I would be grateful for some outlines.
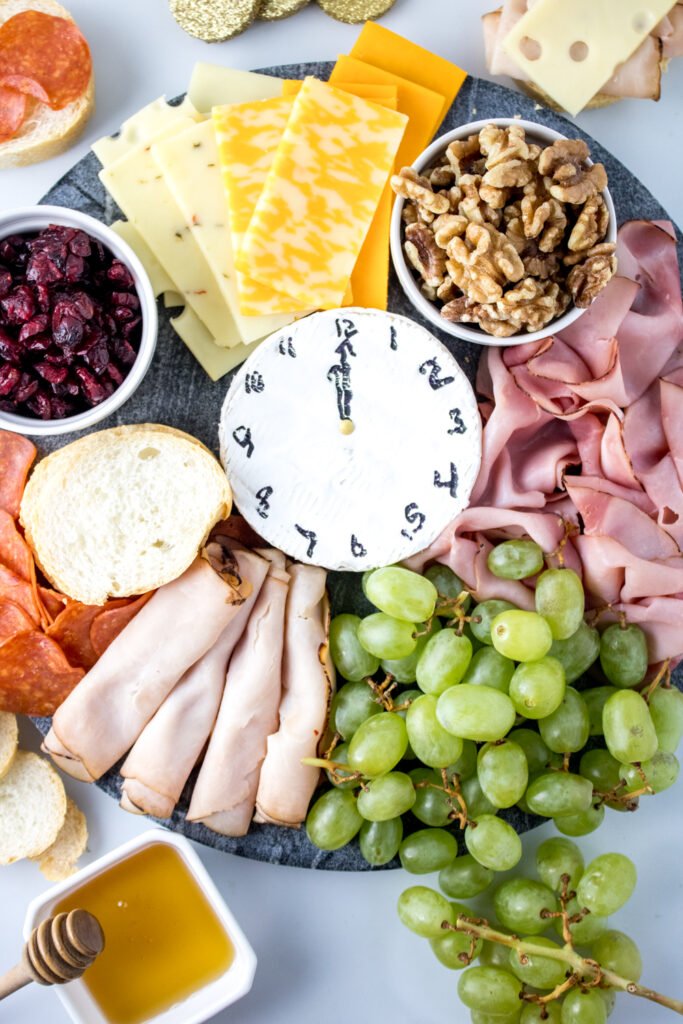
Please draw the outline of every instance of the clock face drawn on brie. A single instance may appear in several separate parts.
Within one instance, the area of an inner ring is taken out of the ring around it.
[[[454,357],[431,333],[408,318],[377,310],[346,308],[313,314],[277,332],[259,346],[234,377],[224,403],[220,427],[221,456],[239,511],[260,535],[293,558],[334,570],[362,571],[400,561],[428,547],[467,504],[479,470],[481,458],[481,422],[473,389]]]

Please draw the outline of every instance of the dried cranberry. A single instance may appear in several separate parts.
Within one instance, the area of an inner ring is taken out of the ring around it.
[[[27,400],[35,394],[39,386],[37,379],[33,379],[26,373],[22,373],[20,380],[13,395],[14,400],[18,404]]]
[[[9,292],[11,288],[13,279],[11,274],[8,270],[0,269],[0,298],[4,298]]]
[[[116,306],[114,309],[112,314],[115,321],[120,324],[127,323],[135,318],[135,314],[133,310],[125,306]]]
[[[75,311],[83,320],[91,320],[95,315],[95,306],[90,296],[82,291],[74,293],[69,300],[73,305]]]
[[[121,329],[121,332],[124,338],[129,340],[132,336],[136,334],[142,322],[142,318],[138,316],[131,321],[123,325]]]
[[[50,399],[47,394],[41,391],[37,391],[33,397],[27,401],[27,405],[30,411],[40,418],[44,420],[52,418],[52,404]]]
[[[50,309],[51,303],[50,295],[48,287],[41,282],[37,282],[34,289],[36,294],[39,309],[44,313],[48,313]]]
[[[129,292],[112,292],[112,302],[117,306],[127,307],[133,310],[138,310],[140,307],[140,303],[137,295]]]
[[[70,252],[85,259],[91,255],[91,244],[89,236],[81,230],[77,230],[68,243]]]
[[[19,342],[23,342],[35,335],[42,333],[48,329],[49,317],[45,314],[39,314],[30,320],[21,327],[18,337]]]
[[[38,282],[42,284],[49,284],[63,279],[64,275],[62,271],[54,260],[46,252],[37,252],[31,256],[28,262],[26,270],[26,279],[29,281]]]
[[[125,264],[118,260],[114,260],[111,266],[107,271],[107,277],[110,282],[114,283],[126,288],[132,288],[134,285],[134,279]]]
[[[87,366],[91,368],[98,376],[104,371],[109,364],[110,360],[109,350],[107,344],[98,342],[85,352],[82,357]]]
[[[86,268],[85,260],[81,256],[69,253],[66,260],[65,271],[66,280],[71,283],[75,283],[83,279]]]
[[[52,385],[59,385],[63,384],[67,377],[69,372],[67,367],[56,366],[47,362],[39,362],[33,365],[37,373],[48,383]]]
[[[56,419],[66,418],[74,413],[75,409],[73,403],[54,395],[51,399],[51,403],[52,417]]]
[[[0,357],[12,364],[20,365],[23,354],[23,349],[20,343],[11,337],[11,335],[4,329],[0,326]]]
[[[122,363],[126,366],[132,365],[135,361],[137,354],[132,346],[125,339],[115,339],[113,345],[114,354],[118,361]]]
[[[35,312],[35,303],[32,291],[27,285],[19,285],[4,298],[0,300],[0,306],[3,310],[6,316],[8,323],[15,324],[23,324],[30,320],[33,316]]]
[[[76,367],[75,373],[81,384],[81,389],[86,400],[93,406],[98,404],[107,397],[107,393],[103,385],[99,383],[90,371],[83,367]]]
[[[8,364],[0,365],[0,396],[6,396],[10,394],[19,382],[21,374],[19,369]]]
[[[68,366],[73,360],[73,353],[60,349],[55,346],[51,346],[46,352],[44,357],[44,361],[56,366]]]
[[[23,252],[24,254],[26,247],[26,241],[21,235],[14,235],[3,239],[0,243],[0,259],[8,263],[13,263],[19,260]]]
[[[52,333],[54,342],[59,346],[65,348],[70,348],[79,344],[83,338],[84,328],[83,321],[73,313],[71,309],[61,308],[64,304],[58,303],[52,316]]]
[[[110,362],[106,370],[106,375],[113,383],[117,388],[124,381],[124,375],[114,362]]]
[[[47,335],[36,335],[25,343],[25,351],[32,353],[43,353],[48,351],[51,345],[51,338]]]

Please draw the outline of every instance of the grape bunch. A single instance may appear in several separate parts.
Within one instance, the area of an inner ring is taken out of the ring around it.
[[[343,613],[331,620],[330,651],[343,682],[334,698],[323,756],[308,762],[325,768],[331,787],[311,806],[306,823],[309,839],[322,850],[337,850],[358,837],[362,855],[373,867],[389,863],[398,854],[403,867],[417,875],[443,869],[455,861],[460,837],[481,874],[512,869],[520,860],[522,849],[518,833],[504,817],[509,808],[552,819],[562,834],[575,837],[594,831],[604,818],[606,808],[634,810],[640,796],[663,791],[675,782],[680,768],[674,753],[683,734],[683,694],[671,686],[665,668],[649,681],[646,638],[639,626],[619,620],[602,631],[586,623],[583,585],[578,575],[564,566],[545,568],[551,559],[532,540],[509,540],[490,550],[487,566],[497,578],[534,582],[535,611],[523,610],[502,599],[490,599],[473,606],[472,596],[450,567],[435,563],[422,575],[396,565],[371,571],[363,577],[363,592],[377,610],[363,618]]]
[[[413,886],[402,893],[397,907],[401,921],[413,932],[428,940],[439,962],[453,970],[461,970],[458,994],[470,1011],[473,1024],[604,1024],[614,1008],[617,991],[627,991],[680,1010],[683,1004],[637,986],[642,973],[642,960],[637,945],[629,936],[610,927],[608,918],[630,899],[636,885],[636,870],[629,858],[617,853],[600,854],[586,868],[580,849],[570,840],[559,836],[542,842],[536,853],[537,879],[514,877],[506,880],[493,892],[494,919],[484,921],[459,901],[477,895],[491,883],[480,866],[469,854],[456,858],[438,877],[443,894],[426,886]]]

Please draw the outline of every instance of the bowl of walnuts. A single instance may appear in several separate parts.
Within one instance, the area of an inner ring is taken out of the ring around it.
[[[563,329],[583,314],[616,272],[617,219],[603,164],[592,162],[585,141],[568,138],[538,123],[501,118],[466,124],[438,138],[412,165],[390,179],[396,196],[391,225],[391,247],[393,263],[403,289],[415,308],[433,325],[451,335],[483,345],[517,345],[537,340]]]

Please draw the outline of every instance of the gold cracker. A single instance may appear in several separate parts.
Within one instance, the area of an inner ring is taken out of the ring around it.
[[[261,20],[279,20],[290,16],[296,13],[308,4],[310,0],[261,0],[261,5],[258,12],[258,18]]]
[[[386,13],[393,7],[395,0],[316,0],[325,13],[342,22],[353,24],[379,18]]]
[[[255,20],[260,4],[260,0],[170,0],[170,9],[173,16],[180,26],[189,34],[207,42],[217,42],[226,40],[241,33]]]

